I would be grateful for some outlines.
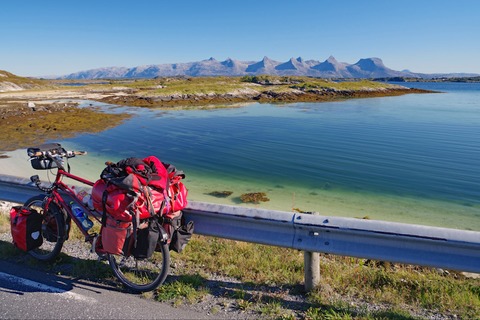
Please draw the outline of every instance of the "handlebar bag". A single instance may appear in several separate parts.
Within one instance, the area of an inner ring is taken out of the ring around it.
[[[32,167],[37,170],[46,170],[58,167],[55,161],[49,159],[42,156],[34,156],[39,152],[49,152],[53,155],[58,154],[65,154],[66,150],[58,143],[51,143],[47,144],[43,144],[39,146],[35,147],[31,147],[27,148],[27,153],[30,158],[31,164]]]
[[[43,216],[35,210],[20,206],[15,206],[11,208],[10,214],[11,232],[14,246],[24,251],[29,251],[39,247],[43,244],[42,229]]]
[[[31,165],[33,169],[40,170],[46,170],[51,169],[59,167],[58,166],[56,162],[50,159],[35,157],[30,159]]]

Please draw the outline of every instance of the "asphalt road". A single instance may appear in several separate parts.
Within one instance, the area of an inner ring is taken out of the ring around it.
[[[28,267],[0,260],[0,319],[147,319],[211,319],[219,317],[180,308],[175,308],[167,304],[145,299],[140,296],[119,291],[115,288],[99,284],[57,275],[48,274]]]

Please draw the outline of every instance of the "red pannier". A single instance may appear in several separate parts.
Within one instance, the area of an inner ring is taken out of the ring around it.
[[[105,201],[105,209],[108,214],[121,221],[131,221],[132,217],[129,212],[131,205],[138,213],[140,219],[146,219],[155,214],[161,215],[184,209],[187,205],[187,199],[188,191],[181,181],[185,176],[183,172],[178,170],[172,165],[163,163],[155,156],[150,156],[144,159],[130,158],[121,161],[109,167],[109,171],[102,173],[102,179],[98,180],[93,187],[92,192],[92,199],[94,207],[98,212],[103,212],[104,206],[103,201]],[[135,193],[137,198],[136,202],[132,203],[135,199]]]
[[[139,214],[139,219],[145,219],[151,217],[148,200],[143,192],[139,193],[136,203],[133,204],[135,197],[129,193],[129,191],[118,187],[117,185],[106,183],[104,180],[100,179],[96,181],[93,187],[91,196],[94,208],[99,212],[103,212],[104,206],[103,202],[105,199],[105,209],[107,213],[115,219],[121,221],[132,221],[132,216],[129,212],[129,207],[135,205],[135,208]]]
[[[29,251],[39,247],[43,244],[42,229],[43,216],[35,210],[20,206],[13,206],[10,212],[10,220],[13,243],[16,247],[24,251]]]
[[[106,252],[112,254],[118,254],[127,253],[131,235],[133,230],[131,222],[127,222],[121,221],[116,220],[111,217],[107,217],[106,221],[105,226],[102,226],[101,233],[102,248]]]
[[[164,201],[166,196],[161,192],[151,189],[151,198],[153,206],[156,212],[160,215],[165,215],[177,211],[184,209],[188,204],[187,200],[188,190],[182,182],[178,182],[178,183],[170,185],[167,194],[168,201]],[[163,210],[159,210],[163,206]]]
[[[160,232],[159,221],[167,233],[170,249],[181,253],[193,234],[193,221],[186,224],[181,212],[187,205],[188,190],[181,181],[186,175],[171,164],[163,163],[153,155],[143,159],[135,158],[129,158],[122,160],[115,164],[111,163],[104,169],[99,180],[94,184],[91,196],[94,208],[98,211],[103,213],[101,234],[103,246],[106,252],[116,254],[125,253],[125,239],[133,232],[137,237],[132,253],[136,257],[142,258],[149,257],[155,249]],[[162,218],[148,219],[156,215]],[[148,228],[140,227],[146,223]],[[133,219],[132,213],[137,216]]]

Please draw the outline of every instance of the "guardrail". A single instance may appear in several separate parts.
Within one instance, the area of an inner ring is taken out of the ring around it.
[[[190,202],[189,207],[184,210],[186,218],[194,220],[196,233],[205,235],[296,249],[311,252],[319,252],[386,261],[419,265],[480,273],[480,232],[379,221],[284,212],[196,202]]]
[[[186,219],[195,221],[195,233],[203,235],[296,249],[307,252],[319,252],[400,263],[413,264],[469,272],[480,273],[480,232],[379,221],[284,212],[235,206],[230,206],[190,201],[184,212]],[[0,180],[4,186],[15,184],[25,192],[31,191],[24,180],[7,179],[0,175]],[[306,253],[306,260],[311,261],[311,265],[305,266],[305,270],[317,267],[318,263],[316,259],[311,260]],[[306,275],[306,283],[312,280],[307,278],[320,276],[313,274]],[[12,196],[3,200],[15,201]]]

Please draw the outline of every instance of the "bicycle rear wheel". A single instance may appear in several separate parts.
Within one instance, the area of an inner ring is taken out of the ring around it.
[[[42,215],[43,219],[42,224],[42,232],[43,242],[41,246],[35,249],[28,251],[29,254],[38,260],[47,261],[53,260],[61,251],[65,238],[65,223],[63,215],[57,205],[51,204],[48,211],[44,211],[44,203],[45,195],[41,195],[30,198],[25,202],[24,206],[35,210]]]
[[[138,292],[144,292],[154,290],[165,281],[169,271],[170,257],[167,243],[162,243],[154,254],[150,258],[144,259],[137,259],[132,256],[128,256],[108,254],[108,261],[115,275],[124,286],[133,291]]]

